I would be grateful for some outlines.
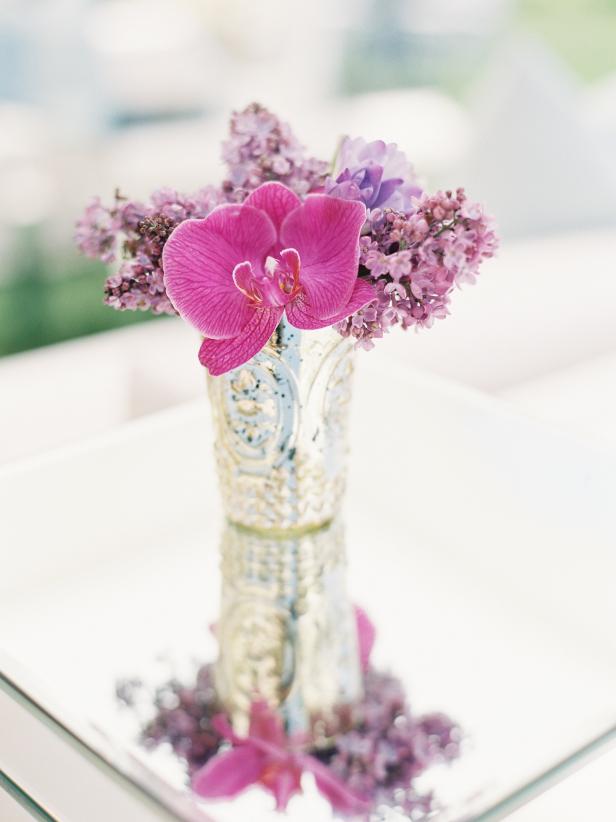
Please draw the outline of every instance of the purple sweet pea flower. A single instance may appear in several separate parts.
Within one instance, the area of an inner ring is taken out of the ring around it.
[[[394,143],[388,144],[380,140],[368,143],[362,138],[345,137],[341,145],[335,164],[334,173],[325,181],[325,193],[341,198],[362,201],[368,209],[381,208],[390,208],[396,211],[407,213],[412,210],[412,198],[421,195],[421,188],[417,185],[413,170],[405,155]]]

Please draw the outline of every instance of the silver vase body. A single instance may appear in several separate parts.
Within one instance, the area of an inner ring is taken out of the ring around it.
[[[337,704],[352,702],[360,696],[361,684],[353,610],[347,595],[344,535],[339,513],[345,489],[348,446],[347,433],[353,370],[352,343],[330,328],[314,331],[299,331],[283,320],[263,350],[246,364],[222,376],[209,378],[209,391],[214,414],[216,462],[227,524],[221,543],[222,597],[218,626],[219,654],[216,669],[216,688],[239,733],[246,730],[251,701],[262,698],[281,711],[289,731],[306,729],[314,717],[328,714]]]

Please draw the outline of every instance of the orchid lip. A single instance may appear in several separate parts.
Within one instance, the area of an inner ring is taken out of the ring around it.
[[[265,260],[261,271],[255,271],[251,262],[245,261],[238,263],[233,270],[233,281],[236,287],[249,301],[253,306],[282,306],[296,298],[301,290],[299,275],[301,267],[300,255],[293,247],[281,250],[279,257],[268,255]]]

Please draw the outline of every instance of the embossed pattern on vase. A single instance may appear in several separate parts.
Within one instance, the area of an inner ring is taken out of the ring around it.
[[[319,527],[332,519],[338,511],[344,493],[347,449],[346,428],[353,369],[352,343],[330,328],[303,333],[283,321],[264,349],[246,364],[223,376],[208,379],[215,421],[217,465],[225,512],[232,522],[260,530],[301,530]]]
[[[281,710],[289,731],[306,729],[310,716],[329,712],[335,705],[357,699],[361,689],[354,617],[346,592],[344,535],[342,525],[337,522],[305,535],[285,538],[269,537],[229,524],[224,531],[221,548],[223,581],[222,608],[217,630],[220,650],[216,668],[216,688],[238,732],[246,732],[251,701],[258,696]]]

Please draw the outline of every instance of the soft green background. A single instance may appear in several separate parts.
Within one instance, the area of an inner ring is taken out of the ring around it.
[[[51,254],[36,229],[18,231],[14,268],[10,281],[0,291],[0,355],[13,353],[101,331],[156,318],[149,313],[135,312],[118,312],[104,305],[102,299],[102,287],[106,269],[103,264],[81,258],[69,245],[64,251]]]

